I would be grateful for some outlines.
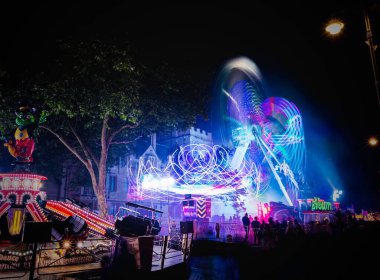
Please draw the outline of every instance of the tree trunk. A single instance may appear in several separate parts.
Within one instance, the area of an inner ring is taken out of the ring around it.
[[[105,218],[109,217],[108,216],[106,197],[106,165],[107,161],[109,144],[107,143],[107,139],[108,121],[109,117],[105,116],[103,123],[101,134],[101,151],[98,169],[98,204],[100,215]]]
[[[105,195],[105,193],[100,191],[97,197],[98,198],[97,205],[98,203],[99,212],[100,216],[101,216],[107,220],[108,220],[108,216],[107,205]]]
[[[108,213],[107,208],[105,188],[105,168],[104,166],[103,171],[104,175],[101,176],[101,168],[99,168],[99,181],[96,180],[96,176],[92,166],[86,166],[88,171],[89,171],[92,183],[93,189],[97,199],[97,204],[100,216],[101,216],[106,219],[108,218]]]
[[[98,199],[98,204],[100,215],[105,218],[108,216],[107,206],[106,199],[106,170],[107,152],[102,150],[101,154],[101,158],[99,164],[99,168],[98,191],[99,193],[97,197]]]
[[[86,168],[90,175],[93,188],[95,194],[97,199],[97,203],[100,216],[106,219],[108,218],[108,213],[106,197],[106,166],[108,155],[108,151],[114,137],[120,132],[124,129],[131,127],[135,127],[138,125],[132,126],[128,124],[121,127],[108,136],[108,122],[110,116],[106,115],[103,120],[101,135],[101,151],[100,160],[95,159],[93,155],[89,151],[80,137],[75,131],[72,127],[70,127],[74,135],[77,139],[81,147],[84,154],[84,157],[80,155],[76,149],[74,148],[67,142],[57,133],[48,127],[44,126],[39,126],[44,129],[45,129],[51,133],[59,139],[65,147],[77,157],[83,164]],[[93,161],[98,168],[98,176],[96,176],[95,171],[93,165]]]

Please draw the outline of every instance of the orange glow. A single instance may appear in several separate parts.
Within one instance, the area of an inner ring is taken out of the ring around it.
[[[66,239],[63,243],[63,248],[65,249],[69,249],[71,246],[71,242],[67,240]]]
[[[333,36],[339,34],[342,30],[344,26],[344,23],[339,20],[335,19],[333,19],[326,25],[325,30],[328,34]]]
[[[373,147],[377,146],[379,144],[379,140],[375,137],[370,137],[368,140],[368,144]]]

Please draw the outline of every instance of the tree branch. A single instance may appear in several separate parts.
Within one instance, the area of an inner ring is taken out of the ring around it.
[[[142,135],[139,136],[134,139],[129,141],[114,141],[109,143],[110,145],[114,145],[115,143],[115,145],[122,144],[128,144],[133,142],[143,137],[142,136]]]
[[[40,126],[38,127],[44,129],[48,131],[60,140],[63,145],[72,153],[88,168],[88,164],[86,162],[76,150],[72,147],[57,133],[50,128],[45,126]]]
[[[107,141],[109,145],[110,144],[111,144],[114,137],[122,131],[127,128],[135,128],[139,126],[140,124],[140,122],[139,122],[135,124],[126,124],[122,126],[111,134],[108,139]]]
[[[93,160],[97,167],[98,169],[99,167],[99,161],[87,146],[81,139],[74,128],[72,126],[70,123],[71,122],[68,122],[70,129],[76,138],[84,152],[85,155],[88,160]]]

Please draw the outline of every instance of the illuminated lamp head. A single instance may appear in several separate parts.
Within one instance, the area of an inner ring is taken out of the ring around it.
[[[70,249],[71,247],[71,242],[68,240],[64,240],[62,244],[62,247],[65,249]]]
[[[330,36],[334,36],[340,34],[344,27],[344,23],[341,20],[337,19],[331,19],[327,25],[326,24],[325,30]]]

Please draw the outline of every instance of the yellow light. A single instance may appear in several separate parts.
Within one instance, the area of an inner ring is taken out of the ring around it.
[[[66,239],[63,243],[63,248],[65,249],[69,249],[71,246],[71,242],[67,240]]]
[[[368,143],[370,146],[374,147],[378,145],[379,144],[379,140],[375,137],[374,138],[373,136],[369,138]]]
[[[82,247],[83,249],[84,245],[82,241],[78,241],[80,242],[77,242],[77,248],[81,249]]]
[[[325,30],[328,33],[333,36],[339,34],[342,30],[344,26],[344,23],[339,20],[333,19],[326,25]]]

